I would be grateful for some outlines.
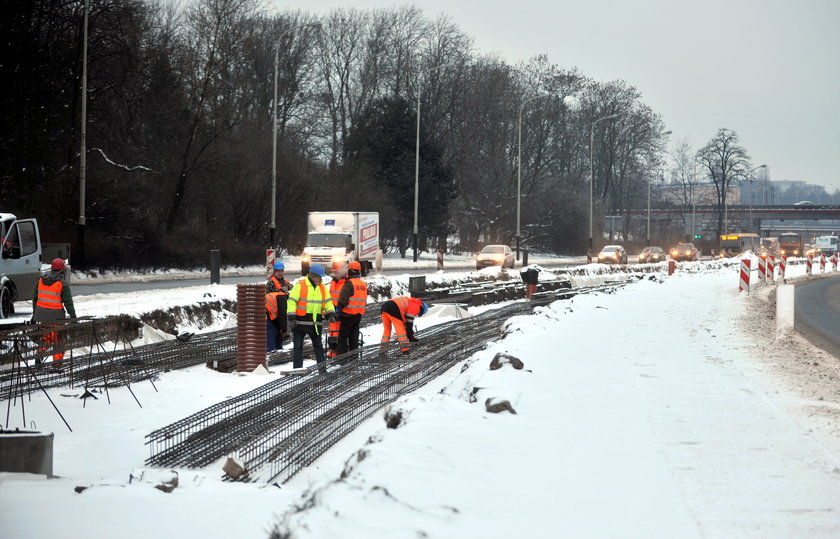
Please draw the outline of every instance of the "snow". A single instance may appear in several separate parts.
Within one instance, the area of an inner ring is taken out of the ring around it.
[[[839,537],[840,525],[840,361],[795,336],[777,339],[776,310],[787,313],[792,297],[776,303],[775,287],[754,284],[750,294],[738,292],[738,266],[698,262],[679,264],[676,274],[667,277],[664,264],[615,293],[581,295],[508,320],[504,337],[427,386],[390,406],[404,415],[397,429],[388,429],[379,413],[284,485],[222,483],[221,461],[201,470],[147,468],[144,436],[154,429],[278,377],[280,368],[266,375],[219,374],[201,366],[163,374],[157,382],[132,385],[142,409],[124,387],[83,406],[78,388],[50,391],[74,431],[69,433],[42,393],[26,401],[26,416],[39,430],[55,433],[54,479],[26,474],[0,473],[0,527],[3,537],[266,537],[275,524],[296,538],[521,537]],[[107,294],[79,297],[76,309],[86,314],[139,313],[148,308],[202,301],[205,293],[228,298],[235,286],[207,286],[136,294]],[[611,277],[597,264],[583,266],[574,280],[597,283]],[[488,368],[497,352],[520,358],[525,368]],[[453,319],[456,314],[443,310],[418,319],[419,336],[428,325]],[[488,413],[486,400],[508,400],[514,412]],[[788,276],[805,281],[804,265],[788,265]],[[170,494],[154,488],[176,476],[179,484]],[[458,280],[460,273],[428,274],[427,280]],[[19,426],[20,409],[11,408],[12,426]],[[394,278],[403,287],[408,276]],[[365,337],[376,339],[376,326]],[[792,323],[783,313],[780,325]]]

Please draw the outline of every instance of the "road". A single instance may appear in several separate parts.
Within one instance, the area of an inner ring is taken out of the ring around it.
[[[795,303],[795,327],[816,345],[831,352],[836,356],[840,357],[840,276],[811,281],[796,286]]]
[[[208,270],[207,277],[203,278],[152,280],[137,282],[129,282],[94,284],[81,284],[71,283],[74,297],[97,294],[138,292],[146,290],[179,288],[206,285],[210,283]],[[383,274],[389,276],[404,274],[426,274],[435,273],[434,269],[427,265],[421,268],[414,269],[403,266],[395,268],[384,268]],[[263,275],[248,275],[245,276],[221,277],[221,285],[263,282]],[[553,262],[541,258],[538,264],[548,267],[560,267],[585,263],[585,258],[581,257],[577,259],[563,258]],[[474,262],[445,263],[446,271],[474,271]],[[300,277],[300,272],[286,271],[286,278],[291,281]]]

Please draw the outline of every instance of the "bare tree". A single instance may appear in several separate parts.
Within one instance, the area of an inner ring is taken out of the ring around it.
[[[715,137],[696,153],[698,163],[715,187],[718,216],[717,230],[718,248],[720,248],[720,237],[723,232],[727,200],[730,187],[733,182],[742,181],[748,177],[750,169],[750,159],[745,149],[740,145],[738,135],[732,130],[721,128]]]

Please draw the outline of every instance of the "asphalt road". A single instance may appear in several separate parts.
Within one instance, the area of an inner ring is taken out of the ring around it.
[[[794,324],[796,329],[816,345],[840,358],[840,276],[811,281],[796,286],[795,301],[795,315]]]

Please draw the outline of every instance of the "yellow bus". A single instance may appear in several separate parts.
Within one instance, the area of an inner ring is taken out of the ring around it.
[[[747,251],[757,252],[761,246],[760,238],[757,234],[751,233],[733,233],[720,236],[720,257],[730,257],[739,255]]]

